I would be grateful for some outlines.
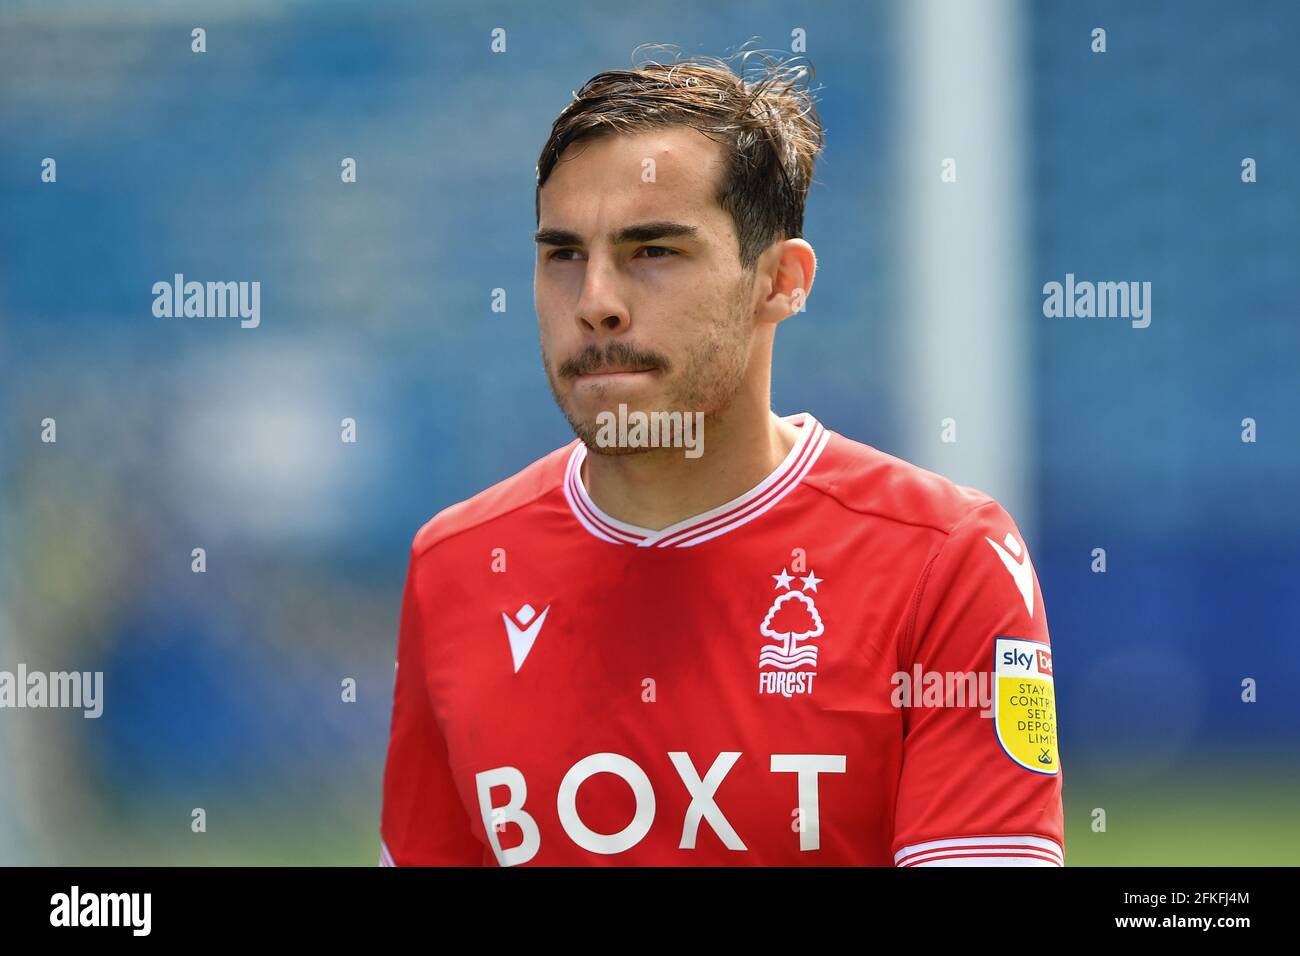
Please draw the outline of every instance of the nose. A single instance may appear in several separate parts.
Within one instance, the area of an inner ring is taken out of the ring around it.
[[[593,258],[588,264],[581,293],[575,314],[581,332],[599,339],[623,334],[631,327],[630,314],[625,303],[617,292],[617,283]]]
[[[611,313],[595,322],[580,314],[578,319],[584,331],[595,332],[599,330],[613,335],[626,328],[629,323],[618,313]]]

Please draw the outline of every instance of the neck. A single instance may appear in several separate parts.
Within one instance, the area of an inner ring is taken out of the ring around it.
[[[754,409],[730,408],[726,413],[708,416],[704,424],[705,440],[701,456],[691,459],[679,448],[660,448],[629,455],[603,455],[589,453],[584,460],[581,478],[595,504],[608,515],[639,527],[659,530],[723,504],[745,493],[766,478],[788,454],[799,436],[799,429],[776,416],[764,401]]]

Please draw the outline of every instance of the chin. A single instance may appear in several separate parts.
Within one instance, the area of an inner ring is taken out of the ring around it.
[[[645,454],[651,452],[661,451],[663,449],[643,447],[604,446],[595,441],[593,431],[593,437],[579,435],[585,444],[589,454],[605,457],[621,457]]]
[[[591,429],[597,427],[601,416],[608,415],[617,418],[620,414],[620,405],[624,414],[639,412],[649,413],[653,411],[665,410],[669,407],[657,394],[645,389],[604,388],[597,394],[572,396],[568,405],[570,421],[579,420],[590,424]]]
[[[600,430],[599,420],[593,415],[578,417],[565,413],[570,425],[576,437],[580,439],[586,447],[589,453],[606,456],[619,456],[638,453],[644,450],[640,448],[603,445],[597,440]]]

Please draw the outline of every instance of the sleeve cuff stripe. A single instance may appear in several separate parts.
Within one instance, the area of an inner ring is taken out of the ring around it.
[[[380,859],[379,866],[396,867],[396,864],[384,841],[381,840]]]
[[[931,841],[902,847],[895,853],[894,861],[897,866],[914,865],[928,858],[954,855],[995,857],[1018,856],[1046,859],[1058,865],[1063,865],[1063,850],[1055,840],[1031,835],[1000,835],[994,836],[966,837]]]
[[[978,852],[971,853],[949,852],[942,851],[926,854],[919,854],[897,865],[904,867],[939,865],[960,865],[983,866],[1010,865],[1033,865],[1062,866],[1061,861],[1056,857],[1029,851],[998,853],[990,853],[986,847]]]
[[[953,855],[936,855],[914,862],[902,864],[903,867],[1043,867],[1059,868],[1062,864],[1058,861],[1046,856],[1007,854],[1000,856],[951,854]]]

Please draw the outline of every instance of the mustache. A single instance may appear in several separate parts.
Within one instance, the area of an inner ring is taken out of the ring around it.
[[[609,366],[627,366],[650,370],[668,370],[672,366],[666,356],[648,349],[642,349],[624,342],[612,342],[603,347],[591,345],[561,363],[557,371],[560,376],[570,378],[595,372]]]

